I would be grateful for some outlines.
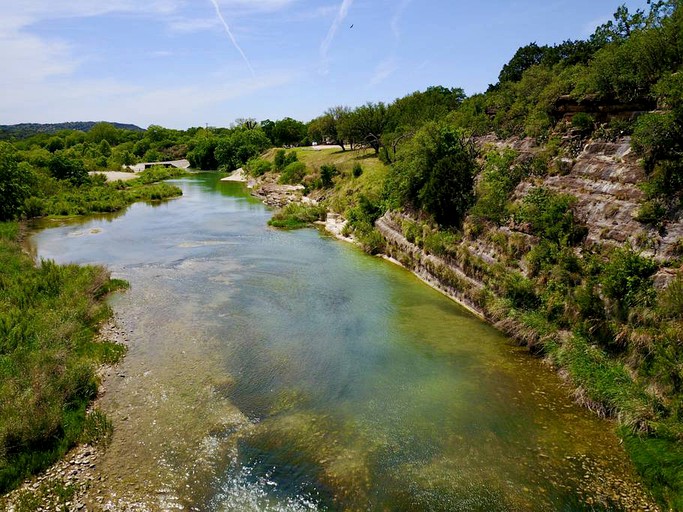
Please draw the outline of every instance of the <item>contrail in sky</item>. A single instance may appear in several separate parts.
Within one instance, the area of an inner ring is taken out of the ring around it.
[[[402,0],[398,6],[391,20],[390,25],[392,31],[397,41],[400,39],[399,21],[403,13],[408,6],[412,0]]]
[[[225,30],[231,41],[234,46],[238,51],[247,65],[253,77],[255,77],[255,73],[248,58],[237,42],[232,32],[224,18],[220,10],[217,0],[211,0],[211,1],[215,8],[217,16],[223,25]]]
[[[322,43],[320,48],[320,52],[323,59],[326,59],[330,46],[337,32],[340,25],[344,21],[353,2],[353,0],[343,0],[336,17],[331,26],[325,39]]]

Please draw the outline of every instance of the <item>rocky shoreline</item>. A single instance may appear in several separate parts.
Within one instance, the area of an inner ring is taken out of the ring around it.
[[[43,511],[47,512],[59,510],[71,511],[94,510],[85,503],[97,503],[97,510],[123,510],[117,505],[105,502],[104,496],[90,496],[89,491],[94,481],[103,477],[96,475],[96,469],[107,446],[101,443],[96,445],[77,445],[61,460],[42,473],[26,480],[16,489],[0,498],[0,509],[10,512],[19,512],[28,510]],[[129,346],[129,333],[123,330],[115,315],[100,329],[99,339]],[[91,410],[97,408],[100,400],[106,391],[108,379],[118,375],[117,365],[100,367],[97,372],[101,382],[98,391],[98,397],[90,406]],[[124,510],[139,510],[127,506]]]

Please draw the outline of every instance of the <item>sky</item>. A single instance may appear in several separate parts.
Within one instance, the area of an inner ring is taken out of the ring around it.
[[[433,85],[463,88],[468,95],[484,91],[519,47],[532,42],[547,44],[588,37],[599,24],[606,22],[623,2],[632,10],[647,7],[646,0],[361,0],[0,0],[0,125],[28,122],[109,121],[183,129],[195,126],[228,126],[238,118],[275,119],[290,117],[306,122],[336,105],[358,106],[368,102],[387,102]]]

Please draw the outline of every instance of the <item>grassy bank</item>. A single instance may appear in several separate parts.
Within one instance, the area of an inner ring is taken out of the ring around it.
[[[94,441],[102,432],[101,426],[106,424],[99,413],[87,414],[87,407],[96,395],[98,384],[96,369],[98,365],[114,363],[124,354],[124,346],[97,339],[98,327],[112,315],[104,299],[109,292],[126,287],[126,282],[111,279],[104,268],[95,266],[59,265],[45,260],[38,266],[21,250],[19,242],[20,228],[17,223],[0,223],[0,340],[0,492],[5,492],[18,484],[22,479],[43,469],[57,460],[79,441]]]
[[[7,222],[0,225],[0,492],[7,492],[27,477],[44,469],[61,458],[71,447],[80,442],[97,442],[111,433],[111,422],[98,411],[87,412],[89,404],[96,397],[98,385],[96,370],[101,364],[112,364],[122,357],[125,347],[98,339],[99,326],[110,318],[112,312],[105,302],[106,294],[128,286],[125,282],[111,279],[104,268],[95,266],[58,265],[51,261],[41,261],[38,267],[20,248],[20,223]],[[182,195],[179,188],[159,181],[184,175],[186,171],[157,167],[141,172],[137,178],[126,182],[106,183],[102,176],[95,176],[77,185],[65,180],[56,180],[38,172],[33,193],[24,204],[24,216],[70,216],[119,211],[139,200],[156,201]]]
[[[45,216],[67,216],[84,215],[96,213],[107,213],[119,211],[138,201],[158,201],[183,195],[179,188],[160,181],[186,175],[184,170],[159,167],[154,167],[139,173],[137,178],[127,181],[105,182],[103,176],[93,176],[88,183],[77,186],[63,181],[59,182],[55,181],[50,184],[52,188],[47,189],[47,193],[41,193],[39,188],[37,194],[28,199],[25,214],[30,217]]]

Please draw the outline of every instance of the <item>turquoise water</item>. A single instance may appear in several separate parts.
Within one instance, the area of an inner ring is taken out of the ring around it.
[[[214,175],[201,174],[173,182],[183,188],[184,197],[159,205],[135,204],[122,215],[43,224],[31,239],[36,255],[61,262],[100,263],[131,283],[131,290],[111,299],[119,322],[129,337],[130,350],[121,366],[107,376],[101,406],[115,422],[114,440],[97,469],[99,476],[91,491],[93,508],[99,494],[115,505],[136,510],[511,510],[584,510],[593,502],[619,508],[620,493],[632,494],[639,489],[610,424],[575,406],[556,374],[496,331],[404,270],[311,229],[284,233],[265,226],[272,212],[250,197],[242,184],[219,182]]]

